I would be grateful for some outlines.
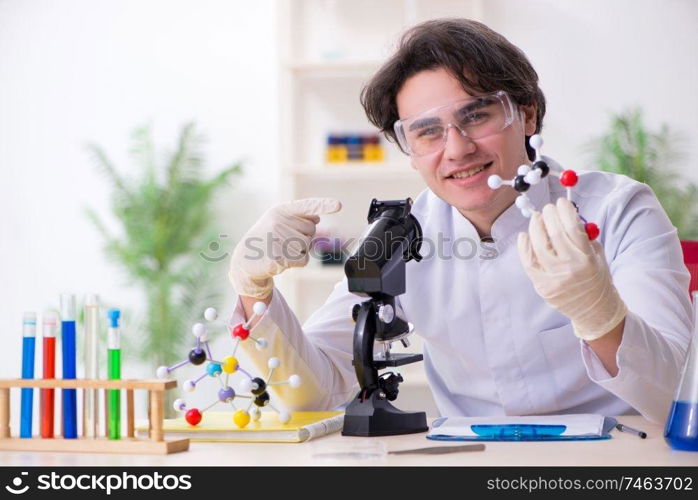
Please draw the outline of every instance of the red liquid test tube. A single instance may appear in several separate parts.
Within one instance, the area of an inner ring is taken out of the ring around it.
[[[55,379],[55,351],[56,333],[58,329],[58,316],[53,312],[47,312],[44,314],[42,331],[43,341],[43,379]],[[41,389],[40,399],[41,403],[40,407],[41,419],[41,438],[54,438],[54,398],[55,390],[51,388]]]

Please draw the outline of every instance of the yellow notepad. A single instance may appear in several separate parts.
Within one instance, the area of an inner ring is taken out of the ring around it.
[[[264,411],[259,421],[251,421],[245,428],[238,428],[233,422],[233,412],[222,412],[208,411],[204,413],[202,421],[196,426],[189,425],[183,417],[172,419],[165,419],[163,427],[166,438],[188,438],[192,441],[205,442],[302,442],[317,437],[339,431],[343,425],[343,412],[337,411],[303,412],[292,412],[291,420],[285,424],[280,423],[276,412]],[[136,436],[141,437],[148,437],[148,428],[147,424],[136,425]]]

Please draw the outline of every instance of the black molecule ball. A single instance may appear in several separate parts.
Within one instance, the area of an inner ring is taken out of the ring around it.
[[[206,354],[203,349],[195,349],[190,350],[188,357],[190,362],[194,365],[201,365],[206,359]]]
[[[526,191],[529,189],[530,185],[529,183],[525,182],[524,177],[523,175],[517,175],[515,179],[514,186],[514,188],[516,191],[521,193]]]
[[[251,390],[252,394],[256,395],[260,395],[264,393],[266,389],[266,384],[264,380],[258,377],[257,377],[253,379],[252,378],[252,382],[257,385],[257,389],[255,389]]]
[[[270,400],[270,396],[267,392],[263,392],[254,399],[254,404],[259,407],[263,407],[269,404]]]
[[[533,166],[534,170],[536,168],[541,170],[541,177],[546,177],[548,174],[550,169],[546,162],[541,160],[534,162]]]

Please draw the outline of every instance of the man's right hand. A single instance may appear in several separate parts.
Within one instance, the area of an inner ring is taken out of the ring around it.
[[[309,257],[309,248],[321,215],[334,213],[342,209],[339,200],[331,198],[306,198],[274,206],[265,212],[235,247],[230,263],[229,278],[237,293],[241,296],[265,299],[271,294],[274,285],[272,277],[291,267],[301,267],[307,264]]]

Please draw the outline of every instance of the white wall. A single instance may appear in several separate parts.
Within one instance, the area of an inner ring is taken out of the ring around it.
[[[109,220],[108,185],[86,153],[83,145],[90,140],[104,146],[119,168],[132,174],[137,172],[128,157],[129,135],[135,126],[151,122],[161,149],[172,149],[181,124],[194,119],[209,141],[205,148],[209,173],[238,160],[244,160],[245,179],[224,192],[219,206],[226,219],[219,231],[238,236],[268,204],[276,200],[278,160],[273,144],[277,142],[277,46],[273,0],[243,2],[148,0],[104,1],[82,0],[0,0],[0,270],[0,343],[0,377],[20,376],[22,312],[57,305],[60,291],[75,291],[80,301],[84,292],[95,291],[112,303],[138,309],[142,298],[127,283],[119,268],[105,259],[101,238],[83,215],[83,207],[92,207]]]
[[[698,1],[687,0],[484,0],[484,17],[487,24],[504,35],[526,53],[539,74],[541,87],[548,98],[548,111],[544,124],[545,152],[572,168],[590,168],[589,157],[582,154],[582,146],[591,138],[597,136],[609,126],[608,115],[639,105],[645,110],[646,124],[657,131],[663,122],[684,135],[687,158],[675,167],[698,183],[698,10]]]

